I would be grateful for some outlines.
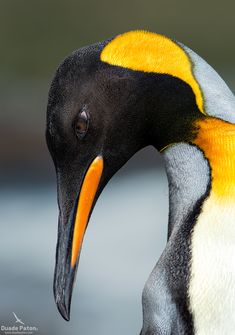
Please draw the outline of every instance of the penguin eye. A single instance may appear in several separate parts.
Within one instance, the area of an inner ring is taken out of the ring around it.
[[[89,121],[88,117],[88,113],[83,109],[84,110],[80,111],[75,121],[75,133],[78,138],[83,138],[85,136],[88,129],[88,125]]]

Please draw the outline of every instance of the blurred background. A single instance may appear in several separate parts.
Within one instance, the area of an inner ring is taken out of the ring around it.
[[[167,182],[161,158],[153,148],[147,148],[139,153],[116,175],[105,189],[94,210],[84,242],[72,305],[71,321],[67,323],[59,315],[53,300],[52,287],[57,226],[56,186],[54,168],[46,147],[44,137],[47,94],[55,69],[64,57],[76,48],[102,40],[131,29],[145,29],[165,34],[184,43],[205,58],[220,74],[234,91],[235,84],[234,1],[166,1],[148,0],[124,1],[102,0],[98,1],[84,0],[51,1],[21,0],[0,0],[0,185],[1,240],[0,247],[0,325],[15,325],[14,312],[26,324],[36,326],[40,335],[80,334],[85,335],[123,335],[138,334],[142,324],[141,293],[145,282],[163,249],[166,241],[168,209],[168,195]]]

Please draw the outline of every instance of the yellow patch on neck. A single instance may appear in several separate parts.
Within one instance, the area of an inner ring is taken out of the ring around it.
[[[208,160],[211,167],[212,179],[212,191],[220,200],[224,199],[226,202],[233,201],[234,203],[235,195],[235,125],[215,118],[209,118],[203,120],[197,121],[196,124],[198,127],[198,133],[196,138],[193,142],[204,152],[205,156]]]
[[[143,31],[131,31],[118,36],[115,38],[105,46],[101,54],[101,61],[105,62],[111,65],[115,65],[133,70],[154,73],[167,74],[178,78],[190,85],[195,95],[197,104],[200,111],[205,114],[203,107],[203,100],[200,88],[198,83],[194,77],[192,70],[192,66],[189,57],[183,49],[175,42],[164,36],[149,32]]]

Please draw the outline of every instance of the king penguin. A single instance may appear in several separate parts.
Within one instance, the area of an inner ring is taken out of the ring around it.
[[[56,168],[59,212],[58,235],[54,281],[54,294],[56,303],[62,316],[69,321],[72,291],[84,236],[93,207],[106,184],[117,171],[139,150],[149,145],[154,146],[163,156],[169,184],[169,208],[168,241],[162,254],[146,283],[142,294],[143,316],[141,335],[235,335],[235,119],[235,98],[221,77],[200,57],[186,46],[162,35],[145,31],[130,31],[105,41],[79,49],[66,58],[59,67],[52,82],[48,100],[46,140]]]

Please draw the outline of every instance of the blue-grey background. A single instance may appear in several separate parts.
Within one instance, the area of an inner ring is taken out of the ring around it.
[[[167,182],[160,156],[152,147],[137,154],[111,181],[105,189],[94,210],[84,242],[72,305],[71,321],[67,323],[59,316],[53,300],[52,287],[57,226],[56,184],[53,165],[46,148],[44,135],[47,94],[51,79],[58,64],[67,54],[83,45],[92,43],[131,29],[146,29],[162,33],[181,41],[203,56],[223,77],[233,90],[235,70],[234,14],[235,6],[234,1],[158,1],[154,0],[142,1],[85,0],[77,1],[0,0],[0,194],[0,325],[15,325],[12,311],[27,324],[37,326],[39,335],[81,334],[86,335],[123,335],[138,334],[142,323],[141,294],[142,288],[165,245],[168,213],[168,197]]]

